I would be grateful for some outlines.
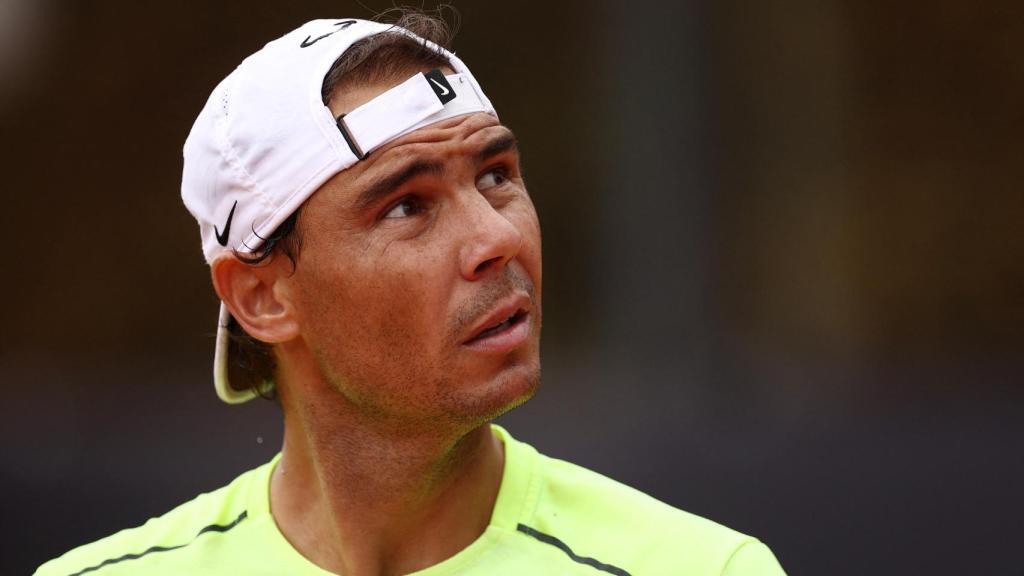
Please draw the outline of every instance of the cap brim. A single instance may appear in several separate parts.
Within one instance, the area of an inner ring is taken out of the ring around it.
[[[216,392],[219,398],[228,404],[238,404],[243,403],[257,396],[253,389],[237,390],[231,386],[229,378],[229,365],[230,342],[229,325],[231,316],[225,304],[221,301],[216,339],[214,363],[214,383]]]

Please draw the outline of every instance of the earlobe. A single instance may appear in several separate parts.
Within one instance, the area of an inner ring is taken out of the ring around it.
[[[295,338],[298,334],[298,327],[288,295],[287,287],[280,285],[289,281],[289,274],[284,274],[271,262],[258,265],[248,264],[231,255],[224,255],[211,263],[211,275],[215,290],[230,312],[250,336],[267,343],[279,343]]]

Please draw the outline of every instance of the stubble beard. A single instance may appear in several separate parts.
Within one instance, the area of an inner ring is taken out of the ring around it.
[[[542,314],[534,283],[524,271],[507,266],[503,273],[488,281],[474,299],[457,309],[447,333],[447,345],[458,348],[468,329],[501,300],[516,291],[527,292],[531,302],[530,320],[537,335],[523,348],[510,353],[492,375],[484,381],[471,384],[457,375],[443,374],[425,382],[422,377],[430,371],[406,370],[381,373],[375,378],[356,369],[347,377],[340,374],[333,367],[346,365],[359,366],[358,359],[337,357],[336,352],[320,349],[316,355],[321,374],[337,396],[339,411],[353,411],[352,415],[371,425],[376,425],[395,430],[433,432],[449,430],[453,433],[468,432],[522,405],[534,396],[540,384],[539,334]],[[390,356],[385,362],[400,366],[418,365],[415,346],[410,345]]]

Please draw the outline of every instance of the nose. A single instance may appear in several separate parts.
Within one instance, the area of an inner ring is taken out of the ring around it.
[[[474,198],[466,208],[464,223],[466,232],[462,240],[459,252],[461,273],[464,278],[471,281],[478,280],[495,271],[500,271],[508,262],[516,257],[523,245],[523,236],[519,229],[498,209],[493,206],[479,194],[474,194]]]

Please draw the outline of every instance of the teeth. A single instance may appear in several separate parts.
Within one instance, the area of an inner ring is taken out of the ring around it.
[[[516,316],[516,314],[513,314],[505,320],[485,330],[478,335],[477,338],[483,338],[502,330],[508,327]]]

